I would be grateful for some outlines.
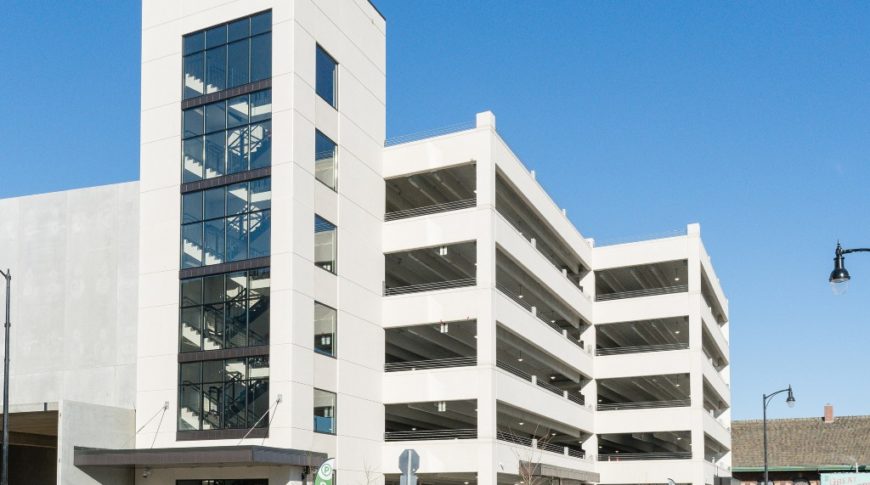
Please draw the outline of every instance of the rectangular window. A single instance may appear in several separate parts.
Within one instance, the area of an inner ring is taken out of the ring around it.
[[[183,112],[184,134],[182,164],[183,171],[182,181],[186,183],[271,166],[271,91],[269,89],[189,109]]]
[[[336,434],[336,394],[331,392],[326,391],[314,388],[314,431],[320,433]]]
[[[337,332],[337,311],[333,308],[315,301],[314,306],[314,351],[329,356],[335,356],[337,348],[336,342]]]
[[[270,255],[271,227],[270,211],[271,193],[271,182],[269,177],[231,185],[184,194],[182,201],[182,239],[181,268],[189,268],[262,257]]]
[[[337,274],[337,226],[315,214],[315,244],[314,251],[315,265],[334,274]]]
[[[269,341],[270,329],[270,272],[269,268],[258,269],[182,280],[180,287],[179,332],[180,352],[206,351],[228,348],[267,345]]]
[[[268,417],[264,417],[268,409],[269,356],[257,356],[237,359],[214,360],[179,364],[179,391],[178,430],[237,429],[268,426]]]
[[[335,59],[326,52],[323,48],[318,45],[316,52],[316,93],[329,104],[337,109],[337,68],[338,64]]]
[[[271,12],[267,11],[254,16],[248,17],[183,36],[183,98],[187,99],[224,90],[271,77]]]
[[[330,188],[336,191],[336,158],[337,146],[335,142],[318,130],[315,130],[315,178]]]

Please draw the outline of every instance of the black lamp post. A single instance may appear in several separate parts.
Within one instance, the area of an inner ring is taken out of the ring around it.
[[[870,252],[870,248],[843,249],[839,241],[835,250],[834,269],[830,274],[829,281],[834,288],[840,287],[844,287],[850,279],[850,276],[844,265],[844,255],[847,254],[857,252]]]
[[[8,485],[8,458],[9,436],[9,394],[10,330],[11,325],[10,318],[11,296],[10,298],[11,280],[11,272],[8,268],[6,272],[0,271],[0,275],[4,277],[6,285],[5,314],[5,343],[3,385],[3,416],[2,420],[3,426],[2,461],[2,472],[0,472],[0,485]]]
[[[780,390],[768,395],[766,394],[763,395],[763,436],[764,458],[764,485],[769,485],[768,474],[768,449],[767,426],[766,410],[769,403],[773,397],[784,392],[788,392],[786,402],[789,407],[794,407],[795,399],[790,384],[788,388]]]

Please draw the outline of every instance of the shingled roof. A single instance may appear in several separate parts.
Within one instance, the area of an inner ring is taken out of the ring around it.
[[[832,423],[825,423],[822,418],[782,419],[768,420],[768,452],[769,468],[802,466],[822,468],[833,465],[852,465],[856,461],[861,465],[870,464],[870,416],[843,416],[835,418]],[[763,467],[763,420],[746,420],[732,422],[732,468],[744,468]]]

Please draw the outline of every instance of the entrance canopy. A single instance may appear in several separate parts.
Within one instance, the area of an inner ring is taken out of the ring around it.
[[[100,449],[76,447],[74,453],[74,464],[79,467],[95,466],[100,467],[133,467],[140,466],[172,468],[178,467],[213,466],[302,466],[317,467],[328,458],[325,454],[302,450],[248,445],[243,446],[190,447],[182,448],[142,449]]]

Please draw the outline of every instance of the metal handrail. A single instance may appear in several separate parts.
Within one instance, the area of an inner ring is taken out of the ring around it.
[[[496,289],[515,302],[525,309],[531,311],[532,305],[525,301],[523,298],[516,294],[511,290],[507,288],[504,284],[497,282],[496,285]]]
[[[689,451],[685,452],[661,452],[639,453],[622,453],[600,454],[597,455],[597,461],[615,461],[654,460],[681,459],[690,459],[693,454]]]
[[[384,296],[389,296],[428,291],[433,291],[437,290],[471,286],[476,285],[476,277],[463,278],[429,283],[424,283],[384,288]]]
[[[433,214],[450,211],[459,210],[476,206],[476,198],[469,198],[450,202],[394,211],[386,212],[384,219],[387,222],[401,219]]]
[[[595,352],[595,356],[601,356],[618,355],[634,353],[668,351],[689,349],[689,343],[676,343],[674,344],[661,344],[651,345],[629,346],[598,348]]]
[[[384,440],[388,442],[393,441],[444,440],[469,439],[477,439],[477,430],[472,428],[467,429],[456,429],[424,430],[394,431],[384,433]]]
[[[434,359],[411,361],[385,363],[385,372],[393,372],[445,368],[455,367],[474,366],[477,364],[477,357],[453,357],[451,358]]]
[[[586,457],[584,450],[570,447],[568,447],[568,455],[577,458],[581,458],[585,459]]]
[[[386,147],[412,142],[443,135],[469,130],[476,128],[476,121],[469,121],[432,129],[409,134],[392,137],[385,140],[384,145]]]
[[[540,379],[537,381],[537,385],[561,397],[564,397],[564,391],[556,386],[544,381]]]
[[[497,431],[496,436],[497,440],[503,441],[524,446],[532,446],[532,438],[523,436],[516,435],[511,433],[501,431]]]
[[[553,453],[564,454],[565,446],[547,442],[537,441],[537,448],[543,451],[547,451]]]
[[[574,394],[569,392],[567,396],[568,399],[573,402],[582,406],[585,406],[585,397],[581,394]]]
[[[596,406],[598,411],[620,410],[649,409],[676,407],[685,407],[691,404],[691,399],[681,399],[679,400],[643,401],[635,402],[611,403],[600,403]]]
[[[497,361],[497,367],[525,380],[531,381],[532,376],[524,371],[521,370],[503,361]]]
[[[688,284],[665,287],[651,288],[646,289],[634,290],[604,294],[596,294],[596,301],[606,301],[630,298],[668,294],[683,292],[688,292]]]

